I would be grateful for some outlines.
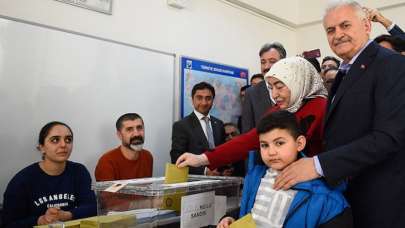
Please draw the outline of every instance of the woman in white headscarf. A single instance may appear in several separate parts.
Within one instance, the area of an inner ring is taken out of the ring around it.
[[[305,150],[307,156],[313,156],[321,152],[322,144],[322,125],[327,103],[327,91],[324,86],[321,77],[311,63],[300,57],[293,57],[283,59],[274,64],[270,70],[266,73],[265,78],[272,93],[272,97],[276,104],[265,114],[282,109],[283,109],[295,114],[298,120],[305,131],[307,140],[307,146]],[[233,139],[209,152],[198,155],[186,153],[179,157],[176,164],[180,167],[189,166],[196,167],[206,165],[211,169],[241,160],[245,160],[250,150],[259,150],[259,138],[255,128],[250,131]]]

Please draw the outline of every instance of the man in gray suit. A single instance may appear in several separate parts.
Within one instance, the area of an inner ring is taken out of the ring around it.
[[[265,80],[256,85],[251,87],[246,90],[245,98],[244,102],[242,106],[242,132],[244,133],[256,127],[256,125],[259,121],[262,116],[268,108],[272,106],[273,103],[270,97],[270,93]],[[260,59],[261,65],[261,72],[264,76],[268,72],[272,65],[281,59],[286,58],[286,52],[282,44],[277,42],[272,43],[267,43],[263,45],[259,52]]]

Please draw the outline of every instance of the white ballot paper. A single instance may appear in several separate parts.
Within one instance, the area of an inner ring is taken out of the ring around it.
[[[180,228],[197,228],[210,225],[214,219],[215,201],[215,194],[213,190],[209,192],[201,193],[187,196],[183,196],[181,200],[181,209]]]

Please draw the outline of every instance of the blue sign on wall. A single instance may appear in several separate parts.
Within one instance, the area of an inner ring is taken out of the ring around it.
[[[240,88],[248,84],[248,70],[246,69],[195,59],[186,57],[181,57],[181,117],[187,116],[194,110],[193,108],[191,96],[191,91],[194,85],[203,81],[210,83],[215,89],[216,97],[215,95],[214,104],[210,112],[210,114],[220,119],[224,122],[232,122],[237,123],[237,120],[241,112],[241,104],[239,96]]]

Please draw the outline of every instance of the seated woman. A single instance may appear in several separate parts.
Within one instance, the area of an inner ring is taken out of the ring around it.
[[[327,104],[327,93],[322,80],[316,69],[306,59],[299,57],[292,57],[283,59],[274,64],[270,70],[266,73],[265,78],[272,91],[272,96],[276,103],[266,114],[282,109],[294,113],[300,123],[304,128],[308,144],[305,150],[307,156],[312,156],[321,152],[322,148],[322,126]],[[200,155],[196,155],[189,153],[185,153],[179,157],[176,163],[179,167],[190,166],[196,167],[204,165],[208,165],[211,170],[223,165],[246,159],[249,151],[259,149],[259,138],[255,128],[250,131],[231,140],[221,145],[211,152],[206,152]]]
[[[91,189],[91,178],[89,173],[85,167],[81,164],[69,161],[68,160],[71,154],[73,145],[73,133],[69,126],[64,123],[54,121],[47,124],[42,128],[39,134],[38,145],[38,149],[42,154],[42,161],[33,163],[16,174],[9,183],[4,194],[3,211],[3,222],[6,227],[31,227],[37,225],[43,225],[53,223],[59,221],[64,221],[97,215],[97,206],[94,192]]]

